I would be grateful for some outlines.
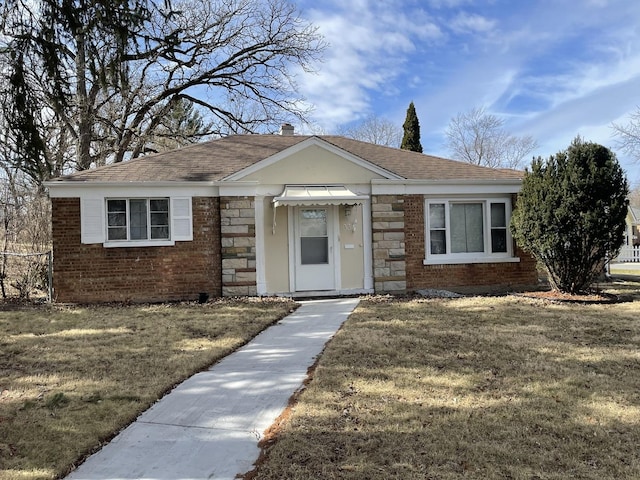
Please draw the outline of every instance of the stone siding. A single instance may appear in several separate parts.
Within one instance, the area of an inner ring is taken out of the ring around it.
[[[379,293],[404,293],[407,287],[406,278],[405,243],[405,222],[404,201],[403,196],[389,195],[372,196],[372,239],[374,278],[374,290]]]
[[[255,213],[255,197],[221,197],[220,202],[221,235],[222,273],[222,296],[249,296],[257,294],[256,264]]]

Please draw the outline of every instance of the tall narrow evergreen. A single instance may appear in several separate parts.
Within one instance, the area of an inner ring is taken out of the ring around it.
[[[405,121],[403,125],[404,133],[401,145],[401,149],[404,149],[422,153],[423,150],[420,141],[420,129],[419,122],[413,101],[411,102],[408,107]]]

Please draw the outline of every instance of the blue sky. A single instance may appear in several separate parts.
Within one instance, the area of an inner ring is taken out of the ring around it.
[[[373,114],[402,124],[409,101],[414,101],[421,126],[422,144],[426,153],[447,156],[443,133],[452,117],[475,107],[486,107],[487,111],[504,119],[507,130],[514,135],[532,135],[541,146],[534,154],[546,157],[567,147],[576,134],[614,149],[615,144],[610,126],[612,122],[626,123],[628,114],[640,106],[640,2],[631,0],[295,0],[303,17],[317,26],[329,45],[316,74],[299,76],[298,81],[302,93],[314,108],[312,122],[327,133]],[[615,151],[633,184],[640,184],[640,164]]]

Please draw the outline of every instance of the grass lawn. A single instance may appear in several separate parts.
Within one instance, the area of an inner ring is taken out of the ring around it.
[[[282,300],[221,300],[203,305],[196,304],[81,307],[48,306],[6,308],[0,311],[0,479],[51,479],[67,473],[73,464],[105,442],[179,382],[196,372],[204,369],[248,341],[266,327],[293,310],[294,302]]]
[[[513,296],[486,298],[395,300],[374,297],[361,304],[326,349],[315,372],[314,377],[277,430],[257,470],[246,477],[256,479],[404,479],[640,479],[640,284],[615,286],[618,291],[636,297],[634,302],[606,305],[559,304]]]

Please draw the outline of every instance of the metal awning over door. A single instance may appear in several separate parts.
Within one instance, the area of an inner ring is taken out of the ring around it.
[[[273,199],[274,208],[285,205],[291,206],[354,205],[359,204],[368,199],[368,195],[359,195],[353,192],[344,186],[334,185],[326,185],[322,186],[312,185],[308,186],[300,185],[287,185],[281,194]]]

